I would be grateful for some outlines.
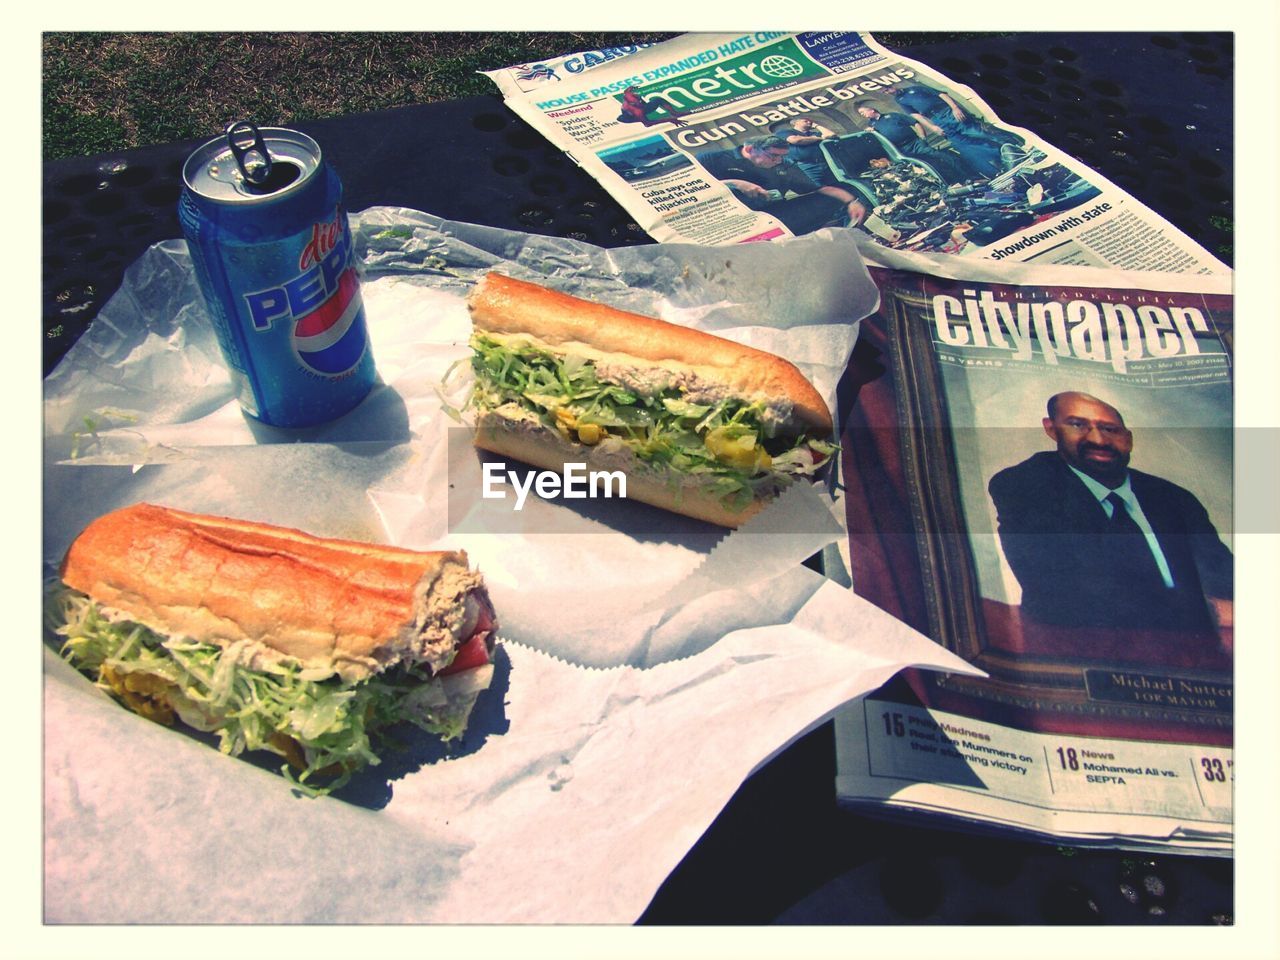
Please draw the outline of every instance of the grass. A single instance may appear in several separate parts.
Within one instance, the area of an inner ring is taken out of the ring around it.
[[[672,33],[521,33],[517,32],[343,33],[47,33],[43,36],[42,143],[44,160],[104,153],[147,144],[212,136],[232,120],[246,118],[272,125],[495,92],[493,83],[477,71],[539,60],[558,54],[670,38]]]

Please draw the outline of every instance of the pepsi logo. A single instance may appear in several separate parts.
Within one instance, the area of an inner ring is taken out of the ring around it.
[[[292,336],[295,351],[301,363],[310,370],[327,377],[339,376],[353,370],[363,358],[368,346],[368,341],[358,280],[355,269],[351,266],[339,276],[336,291],[319,307],[297,320]]]

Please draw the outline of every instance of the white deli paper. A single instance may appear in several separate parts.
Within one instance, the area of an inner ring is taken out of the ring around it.
[[[225,758],[196,738],[152,725],[120,708],[47,650],[45,657],[45,906],[47,922],[631,922],[746,777],[796,738],[907,665],[976,672],[932,642],[799,563],[844,536],[838,503],[816,485],[797,485],[731,537],[707,527],[662,533],[642,504],[581,511],[531,498],[517,527],[494,531],[476,499],[481,461],[450,414],[466,389],[469,327],[463,297],[477,277],[492,268],[762,347],[793,360],[834,407],[836,384],[876,295],[848,233],[824,232],[790,241],[730,248],[665,245],[616,250],[450,222],[405,209],[374,209],[352,217],[364,265],[364,299],[381,382],[358,410],[332,423],[298,432],[268,428],[241,414],[197,293],[184,243],[162,243],[144,254],[84,337],[46,381],[44,563],[50,573],[83,525],[111,509],[142,500],[417,548],[462,547],[484,573],[503,628],[493,687],[481,696],[466,737],[448,750],[422,737],[362,773],[338,795],[317,800],[297,797],[271,765]]]

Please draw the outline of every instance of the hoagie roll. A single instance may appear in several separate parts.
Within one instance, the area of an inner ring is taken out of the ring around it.
[[[270,525],[138,504],[95,519],[70,546],[61,569],[63,655],[125,705],[151,719],[217,732],[225,753],[265,748],[286,757],[300,783],[319,781],[331,789],[365,764],[379,761],[369,738],[403,720],[448,739],[461,734],[477,694],[489,684],[496,620],[482,581],[461,552],[427,552],[321,537]]]
[[[761,509],[787,484],[820,471],[834,453],[832,418],[820,395],[793,364],[778,356],[697,330],[623,311],[492,272],[477,284],[468,299],[473,326],[475,445],[552,471],[578,461],[594,469],[626,472],[628,497],[716,524],[735,527]]]

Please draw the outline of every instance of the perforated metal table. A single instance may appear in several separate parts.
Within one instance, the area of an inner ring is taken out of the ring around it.
[[[800,739],[747,781],[658,892],[640,923],[1054,923],[1199,924],[1232,922],[1232,861],[1071,850],[1016,838],[967,834],[920,820],[881,821],[839,810],[834,801],[834,734],[829,722]],[[1029,128],[1116,182],[1230,264],[1233,259],[1233,40],[1230,34],[999,34],[941,41],[928,35],[885,36],[886,42],[975,88],[1007,122]],[[298,124],[320,142],[345,182],[349,209],[401,205],[450,219],[578,239],[606,246],[651,242],[632,219],[592,180],[491,95]],[[152,243],[181,236],[175,213],[182,163],[199,140],[46,163],[43,172],[43,365],[47,374],[119,287],[124,270]]]

